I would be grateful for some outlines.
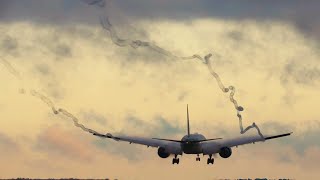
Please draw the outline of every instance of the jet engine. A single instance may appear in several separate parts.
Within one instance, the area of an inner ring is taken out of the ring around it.
[[[167,150],[163,147],[159,147],[158,149],[158,153],[159,157],[164,158],[168,158],[170,155],[171,154],[165,151]]]
[[[231,156],[232,152],[231,148],[229,147],[224,147],[220,149],[219,154],[222,158],[229,158]]]

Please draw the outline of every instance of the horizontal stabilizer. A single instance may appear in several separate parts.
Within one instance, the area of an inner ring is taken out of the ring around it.
[[[182,143],[183,141],[176,140],[166,139],[156,138],[152,138],[152,139],[166,141],[177,142]]]
[[[210,141],[221,139],[223,138],[206,139],[204,140],[188,141],[181,141],[177,140],[165,139],[156,138],[152,138],[152,139],[166,141],[176,142],[183,143],[197,143],[201,142]]]
[[[223,138],[216,138],[212,139],[208,139],[196,141],[196,142],[200,142],[211,141],[222,139]]]

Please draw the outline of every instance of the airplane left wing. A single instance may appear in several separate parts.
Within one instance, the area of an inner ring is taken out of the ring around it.
[[[263,138],[258,135],[252,136],[241,136],[229,139],[226,139],[209,142],[204,142],[203,145],[203,150],[205,154],[211,154],[218,153],[222,147],[227,147],[231,148],[232,147],[237,146],[254,143],[257,142],[261,142],[266,141],[272,139],[288,136],[292,134],[292,131],[291,133],[287,133],[269,136],[266,136]]]
[[[145,138],[141,137],[125,136],[113,136],[112,134],[108,133],[104,135],[104,134],[93,133],[93,135],[104,138],[108,138],[112,139],[116,141],[123,141],[136,144],[145,145],[149,147],[149,146],[154,147],[163,147],[169,145],[167,144],[174,145],[179,145],[180,147],[180,143],[178,142],[173,142],[163,141],[159,139]]]
[[[242,145],[258,142],[264,141],[268,140],[282,137],[291,135],[292,133],[292,132],[290,133],[281,134],[277,135],[269,136],[265,136],[265,138],[264,139],[258,135],[254,136],[247,136],[239,137],[223,141],[221,141],[221,145],[222,144],[225,146],[230,147]]]

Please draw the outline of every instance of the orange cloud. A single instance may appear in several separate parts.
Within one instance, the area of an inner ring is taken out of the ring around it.
[[[91,145],[90,145],[88,141],[85,141],[81,139],[75,135],[74,131],[67,130],[59,126],[54,125],[56,126],[51,126],[48,128],[44,130],[38,135],[37,148],[40,148],[41,151],[43,151],[48,154],[54,154],[63,158],[68,158],[81,160],[88,161],[92,160],[94,156],[93,157],[94,152]]]

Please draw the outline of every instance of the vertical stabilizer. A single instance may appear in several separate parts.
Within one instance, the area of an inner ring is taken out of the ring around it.
[[[190,135],[190,131],[189,118],[188,105],[187,103],[187,129],[188,137]]]

